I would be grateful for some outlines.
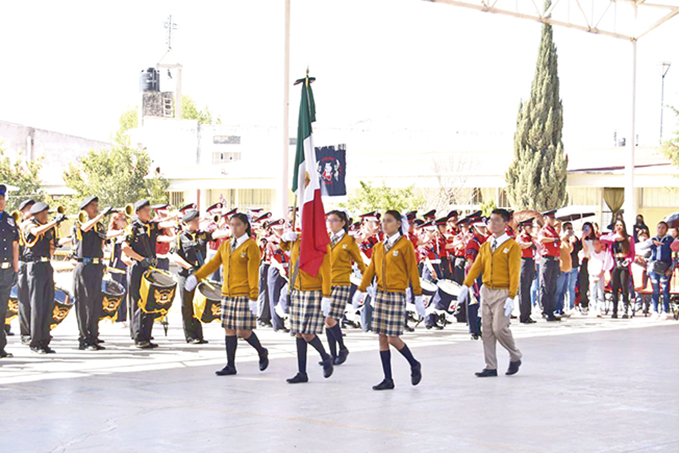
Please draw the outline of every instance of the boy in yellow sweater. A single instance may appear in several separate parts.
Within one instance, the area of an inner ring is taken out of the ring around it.
[[[521,248],[505,231],[510,218],[509,211],[502,209],[496,209],[491,214],[489,225],[492,235],[481,247],[478,255],[465,280],[458,299],[462,303],[469,295],[469,288],[482,273],[483,285],[480,292],[482,308],[482,335],[486,368],[480,372],[476,373],[476,377],[486,377],[497,376],[496,342],[498,342],[510,353],[510,363],[507,375],[516,374],[521,364],[522,355],[516,346],[509,326],[513,303],[518,291],[521,263]]]

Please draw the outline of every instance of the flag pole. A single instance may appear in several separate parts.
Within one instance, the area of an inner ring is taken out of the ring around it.
[[[277,203],[283,216],[288,209],[289,197],[289,182],[288,178],[289,166],[289,91],[290,78],[289,76],[290,56],[290,0],[285,0],[285,17],[284,40],[284,57],[283,80],[284,89],[283,94],[283,113],[282,138],[283,146],[281,160],[282,169],[279,184],[277,198]]]
[[[298,199],[297,194],[295,194],[294,199],[294,203],[292,209],[293,215],[292,224],[292,228],[293,232],[295,231],[296,227],[297,213],[297,209]]]

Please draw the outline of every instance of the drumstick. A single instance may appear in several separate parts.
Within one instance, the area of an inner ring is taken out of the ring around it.
[[[125,272],[124,270],[109,266],[107,266],[107,271],[111,273],[124,274],[126,274],[126,270]]]
[[[213,290],[217,289],[206,279],[201,279],[202,282],[212,290]]]

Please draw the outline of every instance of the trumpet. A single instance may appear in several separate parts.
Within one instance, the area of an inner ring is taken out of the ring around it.
[[[134,216],[134,206],[132,203],[128,203],[128,204],[121,208],[114,208],[113,211],[117,213],[122,212],[124,213],[126,217],[130,218]]]
[[[78,215],[78,217],[77,219],[80,224],[83,224],[89,221],[89,216],[86,211],[82,210],[81,210]]]
[[[11,215],[14,220],[15,224],[17,224],[17,225],[23,221],[23,215],[20,210],[16,210],[12,211]]]

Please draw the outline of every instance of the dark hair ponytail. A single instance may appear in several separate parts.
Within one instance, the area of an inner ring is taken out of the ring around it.
[[[343,228],[346,234],[348,232],[350,224],[350,220],[347,215],[344,211],[336,210],[332,210],[334,211],[329,212],[328,216],[332,215],[336,215],[344,224]]]
[[[393,217],[396,220],[401,223],[401,226],[403,225],[403,220],[400,212],[396,210],[390,210],[386,211],[385,215],[389,215]],[[403,235],[402,227],[400,227],[399,228],[399,234]]]
[[[245,213],[235,213],[232,217],[232,218],[236,218],[246,225],[246,232],[248,236],[252,236],[252,231],[250,221],[248,217]]]

